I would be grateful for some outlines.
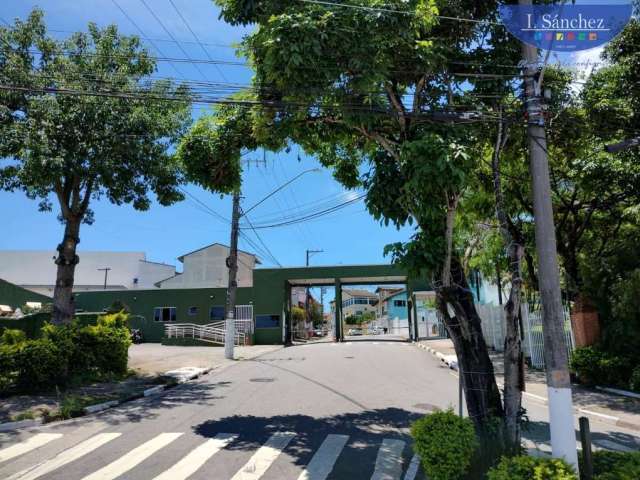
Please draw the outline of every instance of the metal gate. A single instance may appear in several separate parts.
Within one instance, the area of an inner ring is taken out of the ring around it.
[[[247,305],[236,305],[235,310],[235,327],[237,332],[242,332],[246,334],[251,334],[254,332],[253,311],[253,304]]]

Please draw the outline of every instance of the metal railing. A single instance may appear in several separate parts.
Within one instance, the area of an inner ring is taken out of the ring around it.
[[[169,324],[165,325],[165,336],[168,338],[192,338],[204,341],[223,345],[225,340],[225,329],[217,326],[220,322],[213,323],[215,324],[202,325],[190,323],[178,324]],[[236,330],[235,335],[235,345],[246,345],[248,337],[244,332]]]

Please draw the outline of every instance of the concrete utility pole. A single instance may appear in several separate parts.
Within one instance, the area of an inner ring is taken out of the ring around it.
[[[226,320],[225,331],[225,358],[230,359],[234,359],[235,327],[235,307],[236,303],[238,250],[239,221],[240,215],[240,192],[238,191],[233,194],[233,203],[231,233],[230,248],[230,252],[226,262],[228,269],[228,283],[225,313]]]
[[[309,318],[310,320],[309,303],[308,305],[309,293],[309,289],[307,286],[305,293],[305,314],[308,320]],[[311,250],[307,249],[306,252],[306,262],[305,264],[308,268],[309,264],[309,260],[312,255],[318,253],[323,253],[323,250]]]
[[[527,132],[534,208],[536,248],[538,259],[538,274],[543,316],[544,354],[548,391],[552,453],[554,457],[563,458],[578,468],[571,385],[568,364],[568,357],[564,334],[564,321],[552,204],[544,115],[541,103],[540,85],[536,81],[538,56],[537,47],[522,43],[523,54],[525,62],[525,97],[527,116]],[[531,0],[519,0],[519,5],[531,5]]]
[[[107,283],[108,273],[111,269],[110,267],[106,267],[104,268],[100,268],[96,269],[99,271],[103,271],[105,272],[104,281],[104,285],[103,289],[106,290],[107,288]]]

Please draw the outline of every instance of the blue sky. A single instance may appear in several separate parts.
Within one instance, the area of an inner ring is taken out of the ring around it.
[[[229,225],[210,214],[193,199],[189,199],[170,207],[153,206],[149,212],[137,212],[128,206],[114,206],[105,201],[94,203],[95,224],[82,226],[80,250],[145,251],[149,260],[177,264],[176,257],[213,242],[229,243]],[[284,266],[304,265],[306,248],[325,251],[312,257],[312,265],[386,263],[383,253],[384,244],[408,239],[411,230],[380,226],[366,211],[361,201],[326,217],[303,224],[260,231],[260,235],[277,260]],[[135,27],[118,9],[112,0],[44,0],[37,2],[26,0],[1,0],[0,18],[11,23],[15,17],[25,18],[35,5],[44,10],[46,23],[53,36],[63,38],[73,31],[84,30],[90,20],[103,26],[114,22],[124,34],[139,34]],[[0,192],[4,235],[0,235],[0,249],[54,249],[61,240],[63,230],[54,213],[38,213],[37,203],[26,198],[22,192]],[[345,191],[325,168],[318,172],[307,173],[287,188],[254,210],[249,217],[254,224],[337,203],[354,193]],[[248,30],[228,25],[218,19],[219,11],[210,0],[172,0],[213,59],[237,61],[231,44],[239,41]],[[289,154],[266,154],[266,165],[245,167],[243,182],[243,205],[248,208],[277,187],[302,172],[320,166],[315,159],[305,157],[294,148]],[[129,16],[160,49],[166,57],[184,58],[185,54],[139,0],[116,0]],[[145,0],[190,57],[198,59],[207,58],[168,0]],[[230,219],[231,199],[211,194],[194,186],[188,186],[187,190],[211,209]],[[159,63],[157,76],[198,80],[203,78],[193,64],[181,63],[175,65],[180,77],[169,63]],[[252,72],[243,66],[220,66],[228,82],[248,84]],[[199,66],[208,81],[224,81],[214,65],[203,64]],[[247,251],[255,250],[242,238],[239,246]],[[257,152],[246,157],[263,160],[262,152]],[[194,116],[200,115],[207,107],[195,107]],[[264,265],[273,265],[268,259],[263,259]],[[247,232],[255,243],[257,238]]]

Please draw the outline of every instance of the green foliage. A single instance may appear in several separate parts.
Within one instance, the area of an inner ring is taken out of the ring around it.
[[[16,345],[24,342],[27,338],[25,332],[21,330],[15,329],[5,329],[0,337],[0,345]]]
[[[420,456],[423,468],[428,477],[433,480],[454,480],[464,478],[478,445],[475,434],[473,423],[467,418],[461,418],[454,414],[452,410],[435,412],[414,422],[411,427],[411,432],[414,442],[414,450]]]
[[[127,374],[128,348],[131,344],[126,314],[120,312],[99,317],[97,325],[82,326],[76,321],[69,325],[57,326],[46,324],[42,329],[40,338],[17,343],[0,345],[0,391],[6,391],[13,388],[23,392],[38,392],[59,386],[63,387],[78,378],[91,379],[112,378]]]
[[[558,459],[537,458],[528,456],[518,456],[516,457],[506,457],[495,467],[488,472],[487,477],[488,480],[578,480],[578,477],[572,467],[562,460]]]
[[[303,307],[293,306],[291,309],[291,316],[294,321],[303,321],[306,317],[305,311]]]
[[[593,453],[594,473],[594,480],[637,480],[640,476],[640,452],[618,452],[601,450]]]
[[[640,366],[637,366],[633,369],[632,374],[629,383],[629,388],[634,391],[640,393]]]
[[[582,382],[589,385],[604,385],[617,386],[623,388],[628,388],[629,376],[631,372],[631,360],[621,356],[614,356],[593,346],[576,348],[571,357],[570,366],[572,371],[577,374]]]

